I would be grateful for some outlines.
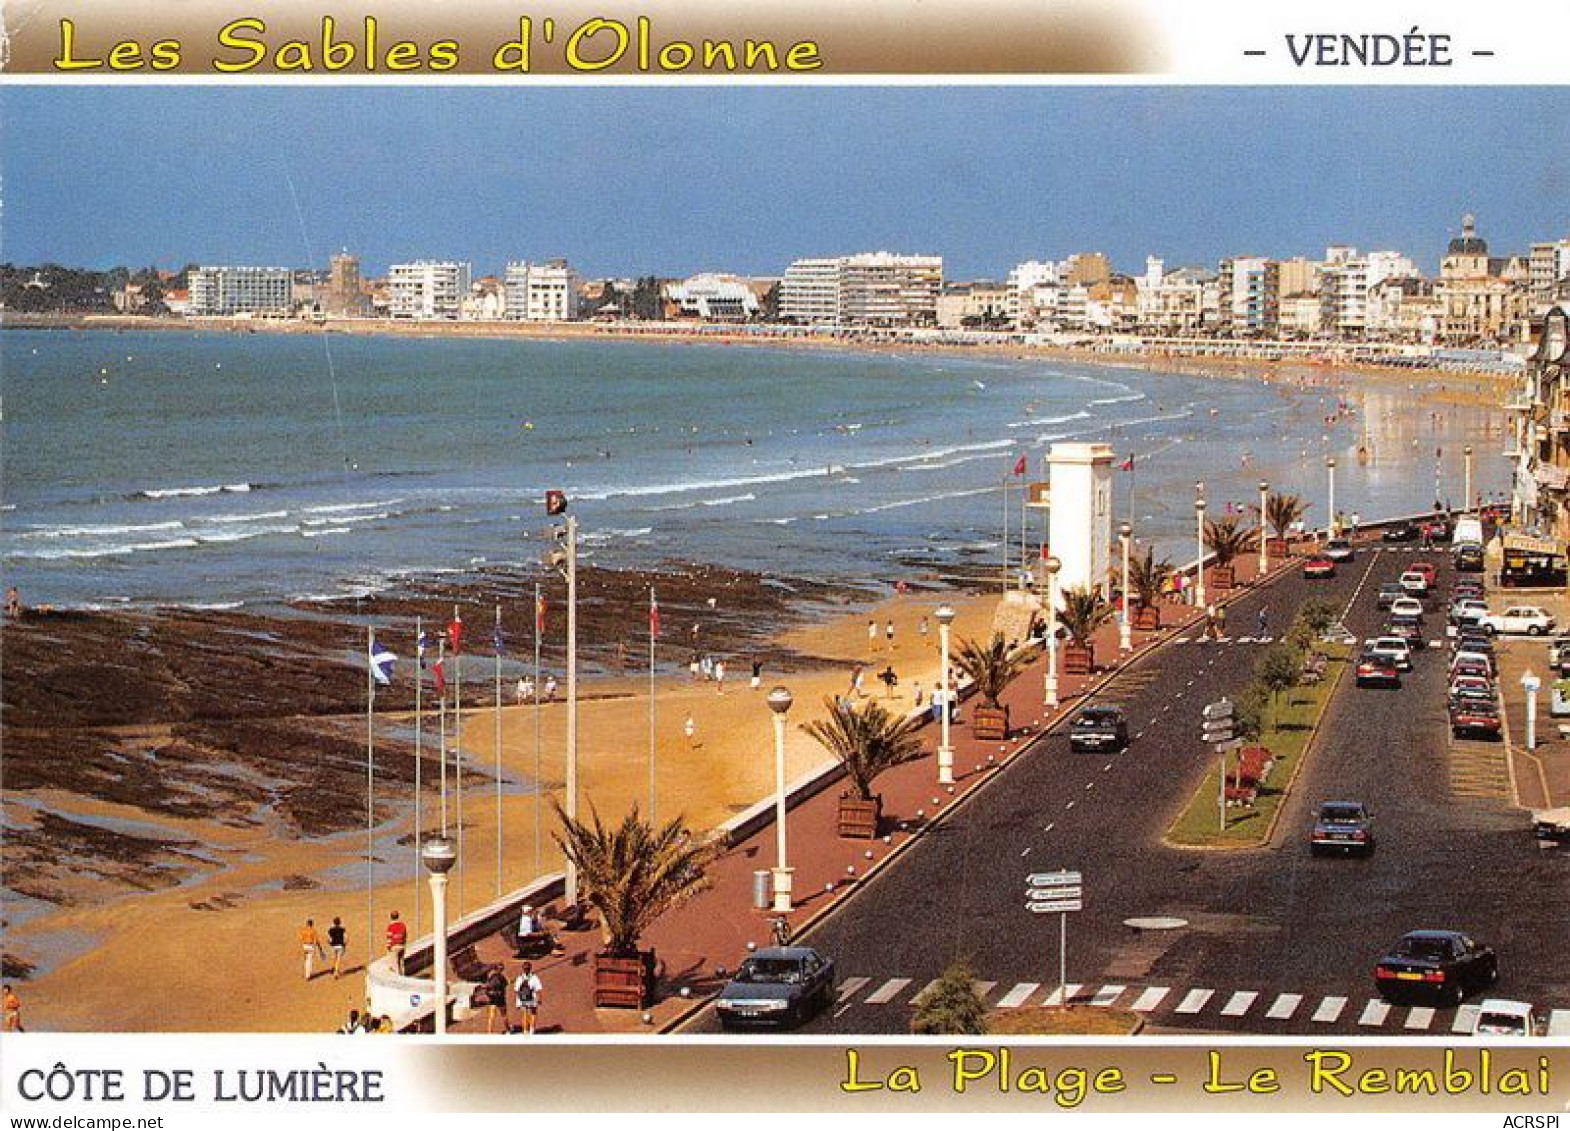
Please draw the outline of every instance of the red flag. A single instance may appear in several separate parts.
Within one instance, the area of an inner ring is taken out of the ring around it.
[[[1019,458],[1014,466],[1012,474],[1016,476],[1022,476],[1026,473],[1027,467],[1027,456],[1022,454]]]
[[[1131,452],[1126,458],[1120,466],[1120,470],[1132,472],[1134,465],[1134,456]]]
[[[650,597],[649,626],[651,637],[657,637],[660,633],[660,618],[659,609],[654,592],[651,588]]]
[[[545,630],[546,616],[546,602],[543,595],[537,595],[535,613],[536,633],[543,634]]]
[[[444,672],[444,659],[439,659],[431,668],[433,674],[435,690],[439,694],[444,694],[446,682]]]
[[[567,499],[564,492],[557,490],[547,490],[545,497],[546,512],[549,517],[564,513],[567,508]]]
[[[455,654],[461,651],[461,640],[463,623],[460,616],[455,614],[454,618],[449,624],[447,628],[450,645],[452,650]]]

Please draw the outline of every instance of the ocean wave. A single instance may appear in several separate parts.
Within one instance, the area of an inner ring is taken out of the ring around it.
[[[113,536],[182,528],[183,523],[177,520],[146,524],[111,524],[58,527],[41,527],[28,530],[14,535],[19,539],[44,539]]]
[[[202,544],[220,544],[236,542],[273,534],[289,534],[298,532],[298,527],[292,526],[275,526],[220,532],[196,532],[195,539]]]
[[[87,548],[66,548],[31,551],[20,551],[8,556],[19,559],[46,560],[83,559],[123,556],[173,549],[194,549],[200,544],[193,537],[161,541],[129,543]]]
[[[222,514],[207,516],[202,516],[201,521],[212,523],[226,524],[279,519],[287,517],[288,512],[284,510],[243,514]]]
[[[255,489],[251,483],[235,483],[231,484],[151,489],[135,492],[129,497],[156,500],[171,498],[204,496],[222,493],[248,493]]]
[[[369,514],[340,514],[325,518],[304,519],[302,523],[304,527],[318,528],[326,526],[384,520],[392,517],[390,512],[380,511]]]
[[[757,497],[754,493],[749,492],[739,495],[700,500],[702,506],[714,507],[749,501],[755,501]]]
[[[310,529],[302,529],[298,532],[304,537],[310,538],[347,533],[351,533],[353,528],[342,526]]]
[[[303,513],[320,514],[333,514],[361,510],[372,510],[395,506],[404,502],[405,498],[394,498],[388,500],[339,504],[321,505],[302,508]]]
[[[1126,395],[1090,400],[1087,404],[1091,406],[1102,406],[1136,402],[1148,399],[1148,394],[1141,392],[1132,392]]]
[[[895,501],[849,512],[850,516],[866,515],[955,499],[993,493],[998,489],[990,486]]]
[[[1088,419],[1092,415],[1087,411],[1081,410],[1074,413],[1053,417],[1044,417],[1027,419],[1008,423],[1006,427],[1012,429],[1043,425],[1059,424],[1081,419]],[[1105,402],[1091,401],[1090,404],[1107,403],[1113,402]]]

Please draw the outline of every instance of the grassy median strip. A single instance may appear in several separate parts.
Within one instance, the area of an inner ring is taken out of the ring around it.
[[[1351,654],[1347,645],[1320,642],[1313,649],[1324,657],[1323,670],[1317,682],[1298,684],[1279,692],[1273,709],[1265,708],[1257,739],[1248,740],[1247,745],[1267,747],[1274,760],[1250,804],[1229,804],[1225,809],[1225,828],[1221,823],[1219,756],[1213,756],[1213,765],[1181,815],[1167,831],[1167,842],[1184,847],[1234,848],[1256,847],[1265,842],[1299,763],[1314,734]],[[1235,783],[1242,750],[1227,755],[1228,785]]]

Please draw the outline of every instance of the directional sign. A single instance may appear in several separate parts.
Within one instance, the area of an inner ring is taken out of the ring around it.
[[[1227,742],[1233,739],[1235,734],[1233,727],[1230,723],[1220,725],[1208,724],[1202,729],[1202,740],[1207,743]]]
[[[1082,873],[1075,871],[1062,871],[1050,873],[1035,873],[1028,876],[1026,881],[1029,886],[1036,887],[1042,887],[1058,885],[1078,885],[1082,883]]]
[[[1083,909],[1081,900],[1075,899],[1033,902],[1026,903],[1027,910],[1033,913],[1054,913],[1077,912]]]
[[[1032,888],[1028,889],[1027,894],[1028,898],[1033,901],[1070,900],[1082,899],[1083,893],[1082,887],[1074,886],[1072,887],[1060,887]]]
[[[1245,745],[1245,741],[1240,738],[1235,738],[1228,741],[1217,744],[1214,748],[1217,753],[1225,753],[1240,748]]]
[[[1233,716],[1233,705],[1227,698],[1203,707],[1202,716],[1204,720],[1230,720]]]

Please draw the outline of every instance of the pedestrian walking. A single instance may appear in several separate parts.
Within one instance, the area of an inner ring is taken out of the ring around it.
[[[407,924],[402,921],[397,910],[392,910],[385,934],[387,951],[393,962],[395,971],[401,976],[404,972],[404,959],[408,936]]]
[[[898,678],[891,665],[889,665],[879,674],[878,679],[885,684],[886,692],[886,698],[892,698],[894,688],[898,683]]]
[[[1215,620],[1216,636],[1218,640],[1224,638],[1225,634],[1225,628],[1226,612],[1224,607],[1220,606],[1215,606]]]
[[[545,685],[545,700],[552,703],[555,700],[558,687],[558,683],[554,675],[547,677]]]
[[[925,643],[929,635],[929,626],[927,616],[922,616],[919,622],[918,631],[923,643]]]
[[[350,1008],[346,1022],[335,1032],[339,1034],[350,1035],[362,1033],[361,1015],[358,1009]]]
[[[1206,621],[1204,633],[1205,640],[1215,641],[1218,635],[1217,620],[1217,610],[1214,603],[1206,606],[1205,615]]]
[[[11,585],[6,591],[6,618],[11,619],[19,619],[22,613],[22,607],[17,587]]]
[[[11,985],[7,984],[0,991],[0,1013],[3,1013],[3,1023],[0,1023],[0,1031],[11,1032],[25,1032],[21,1017],[21,1002]]]
[[[539,976],[533,973],[532,963],[525,961],[514,984],[515,999],[521,1014],[521,1030],[526,1034],[534,1034],[536,1027],[538,1010],[543,996],[543,986]]]
[[[864,669],[858,665],[853,678],[853,691],[857,699],[865,698],[864,684],[865,674]]]
[[[913,682],[913,688],[914,706],[919,709],[923,704],[924,691],[921,681],[918,680]]]
[[[717,693],[723,696],[724,692],[725,666],[723,661],[716,661],[714,668],[714,678],[717,685]]]
[[[517,681],[516,690],[516,701],[519,706],[523,705],[533,698],[534,688],[532,680],[524,676]]]
[[[1360,523],[1360,512],[1354,511],[1351,516],[1350,523],[1350,533],[1353,538],[1357,536]]]
[[[501,1022],[502,1033],[507,1033],[511,1031],[507,1001],[508,993],[508,983],[501,963],[492,965],[484,983],[487,1005],[487,1033],[494,1032],[494,1022],[499,1018]]]
[[[878,636],[878,630],[875,620],[869,619],[867,626],[868,633],[869,651],[876,651]]]
[[[690,749],[695,747],[695,742],[696,724],[693,716],[689,714],[686,718],[683,727],[687,742]]]
[[[886,625],[886,640],[891,651],[895,646],[895,626],[893,620],[889,619]]]
[[[1257,612],[1256,625],[1256,639],[1262,642],[1269,641],[1268,630],[1268,614],[1266,609],[1262,608]]]
[[[762,662],[756,659],[751,662],[751,667],[750,688],[757,691],[761,685]]]
[[[695,682],[700,678],[701,672],[701,658],[698,652],[694,651],[690,661],[689,668],[691,679]]]
[[[302,950],[304,978],[307,982],[313,978],[315,970],[315,962],[318,957],[325,958],[319,934],[314,926],[314,921],[308,918],[298,934]]]
[[[712,681],[713,677],[713,668],[714,662],[712,657],[706,654],[702,657],[701,664],[701,668],[702,676],[705,681]]]
[[[346,931],[339,917],[334,917],[327,934],[329,947],[333,960],[333,979],[338,981],[342,972],[342,967],[346,952]]]

